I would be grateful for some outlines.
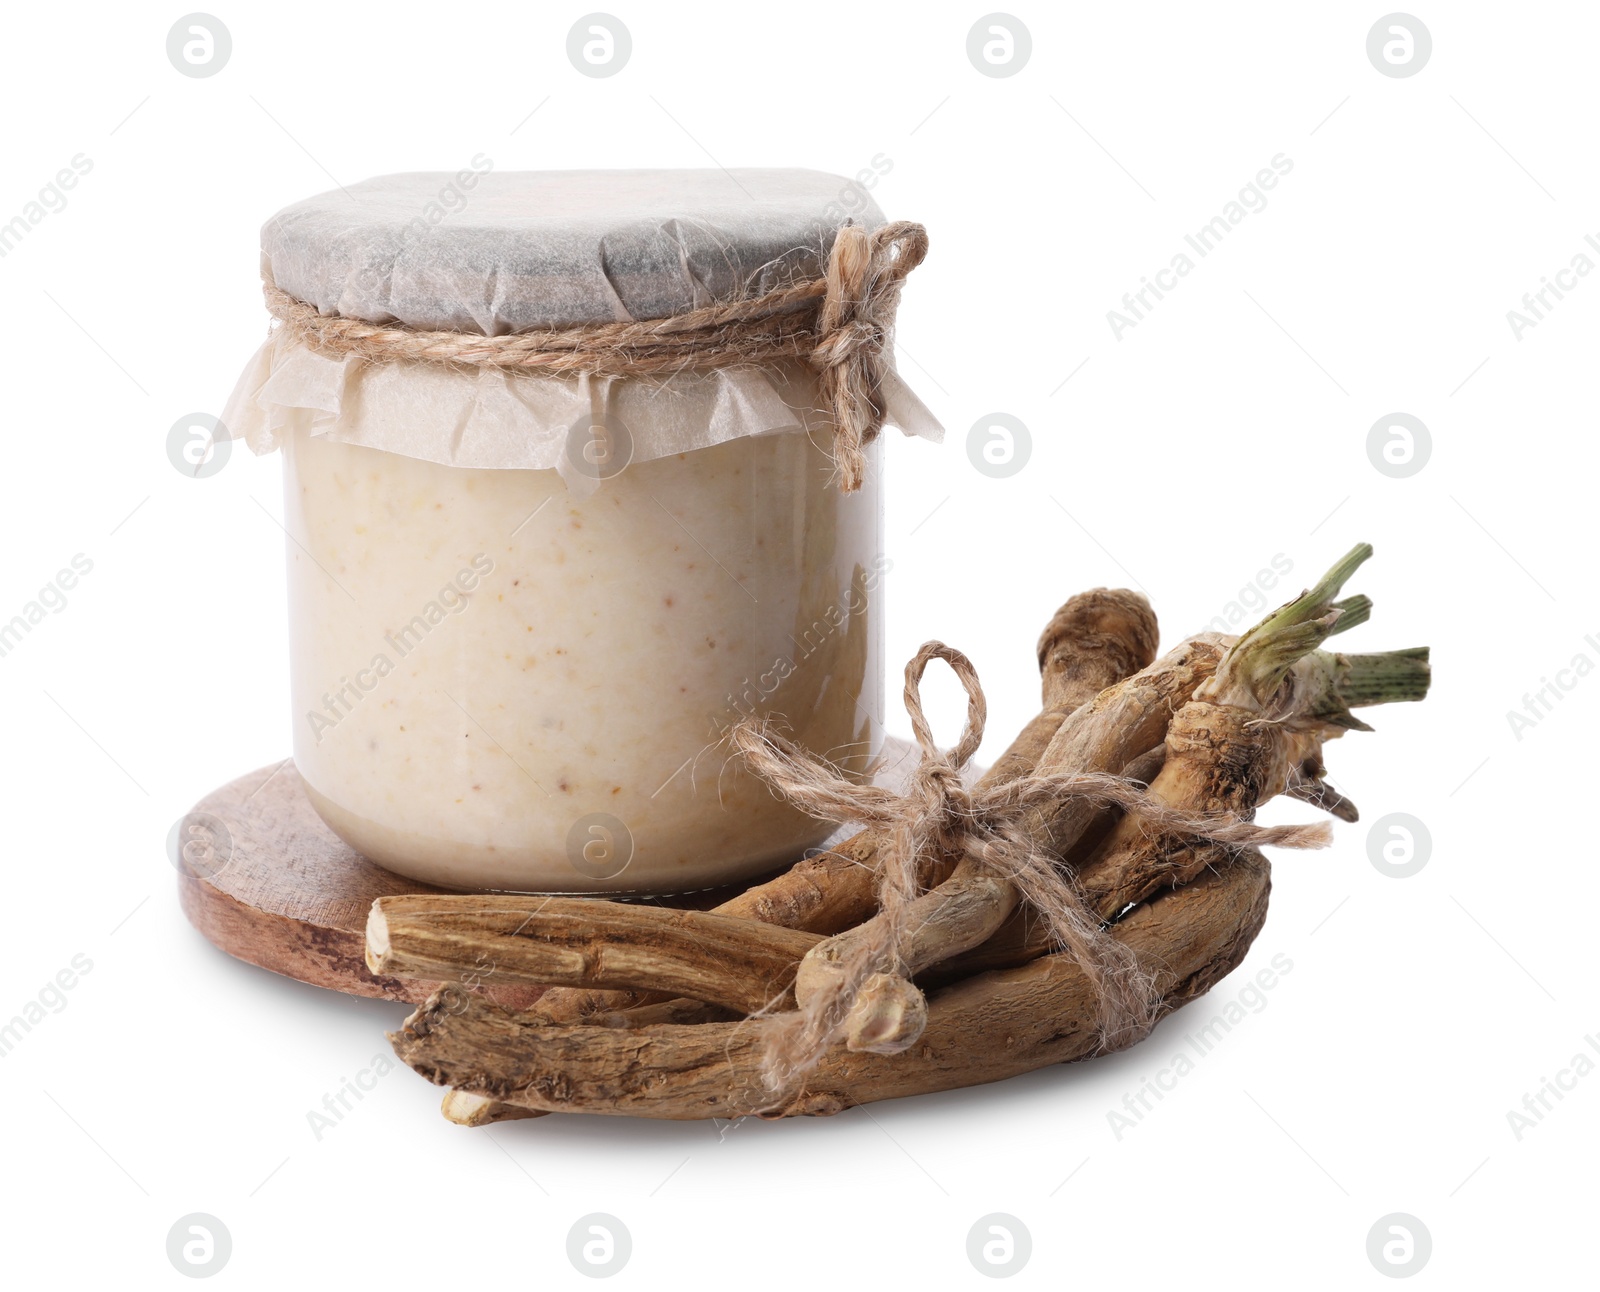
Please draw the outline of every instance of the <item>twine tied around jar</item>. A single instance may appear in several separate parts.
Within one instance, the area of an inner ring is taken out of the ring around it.
[[[375,362],[403,360],[493,368],[546,376],[657,376],[800,359],[816,370],[834,430],[833,452],[844,493],[859,490],[866,472],[865,446],[878,435],[884,420],[881,390],[894,318],[905,277],[925,258],[929,238],[920,223],[894,222],[871,231],[850,223],[838,229],[823,276],[748,299],[716,303],[659,319],[592,324],[495,336],[408,327],[320,313],[316,307],[285,292],[264,275],[266,305],[292,339],[329,358],[352,355]]]
[[[1099,1032],[1103,1049],[1117,1049],[1141,1039],[1157,1021],[1160,999],[1153,976],[1124,945],[1108,935],[1069,871],[1028,832],[1028,812],[1073,798],[1091,800],[1136,815],[1154,831],[1225,846],[1318,847],[1328,842],[1324,825],[1259,827],[1235,815],[1198,815],[1172,809],[1150,798],[1138,781],[1095,771],[1036,774],[969,789],[960,774],[982,743],[987,703],[975,667],[963,653],[938,641],[925,642],[905,668],[904,701],[922,757],[903,793],[859,781],[795,745],[766,720],[747,720],[732,728],[728,739],[750,768],[797,807],[821,819],[853,822],[885,832],[877,873],[879,913],[842,965],[840,977],[795,1010],[766,1016],[765,1078],[772,1091],[791,1091],[841,1037],[861,991],[875,975],[907,976],[902,951],[910,931],[906,914],[937,860],[966,858],[1013,883],[1027,906],[1046,921],[1053,940],[1081,966],[1100,1006]],[[967,718],[959,741],[948,753],[936,745],[922,706],[919,683],[933,659],[945,660],[967,692]]]

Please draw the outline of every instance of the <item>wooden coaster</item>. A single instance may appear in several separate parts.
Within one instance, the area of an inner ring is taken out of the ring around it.
[[[310,804],[292,759],[237,778],[203,798],[181,822],[174,840],[182,907],[190,922],[212,943],[234,957],[306,983],[351,994],[420,1003],[441,984],[372,975],[364,963],[365,925],[374,898],[446,891],[387,872],[353,850],[331,831]],[[491,998],[518,1009],[534,1001],[543,988],[507,984],[486,991]],[[663,904],[701,909],[716,905],[737,890],[716,889],[660,900]]]
[[[205,796],[180,822],[170,848],[179,874],[181,906],[192,924],[212,943],[234,957],[297,980],[349,994],[420,1003],[441,984],[375,976],[365,966],[365,926],[372,902],[378,897],[447,891],[393,874],[373,864],[338,838],[311,806],[292,758],[240,777]],[[891,736],[883,742],[874,782],[900,792],[915,760],[914,746]],[[649,901],[673,907],[708,910],[759,880]],[[489,997],[516,1009],[533,1003],[543,988],[504,984],[484,989]],[[855,832],[847,826],[826,841],[829,846]],[[963,776],[970,782],[981,770],[970,766]]]
[[[321,820],[306,797],[292,759],[238,778],[207,795],[182,820],[174,847],[182,907],[190,922],[215,945],[237,958],[304,982],[352,994],[419,1003],[438,985],[371,975],[364,963],[364,928],[371,901],[380,896],[438,891],[383,871],[347,846]]]

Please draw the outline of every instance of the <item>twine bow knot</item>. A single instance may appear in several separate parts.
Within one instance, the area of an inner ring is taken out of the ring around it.
[[[864,448],[882,429],[881,384],[885,369],[885,357],[904,280],[925,259],[929,243],[924,226],[909,222],[893,222],[871,232],[850,224],[838,230],[828,261],[825,294],[818,322],[820,337],[810,359],[819,372],[824,396],[834,420],[834,454],[845,493],[860,488],[866,469]]]

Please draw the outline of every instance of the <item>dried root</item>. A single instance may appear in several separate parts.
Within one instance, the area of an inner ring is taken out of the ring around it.
[[[568,1024],[527,1027],[514,1014],[479,998],[466,1012],[452,1010],[449,988],[421,1007],[392,1039],[400,1059],[431,1080],[484,1100],[540,1112],[559,1111],[688,1119],[829,1114],[862,1103],[989,1082],[1100,1052],[1094,989],[1071,955],[1050,953],[1016,969],[977,974],[932,995],[920,1044],[895,1056],[832,1049],[799,1092],[775,1107],[763,1079],[764,1041],[760,1025],[750,1021],[692,1026],[650,1025],[624,1031]],[[1221,868],[1138,909],[1112,931],[1154,978],[1166,1013],[1208,990],[1242,960],[1266,915],[1270,871],[1264,857],[1247,851]]]

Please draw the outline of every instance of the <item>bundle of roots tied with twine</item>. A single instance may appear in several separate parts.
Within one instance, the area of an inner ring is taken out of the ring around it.
[[[1043,705],[993,766],[975,779],[964,773],[983,736],[986,703],[973,666],[959,651],[931,641],[907,665],[905,698],[921,761],[902,792],[865,783],[792,744],[772,722],[747,721],[729,737],[738,756],[805,812],[862,828],[844,842],[707,911],[578,898],[455,895],[391,896],[374,902],[366,934],[372,972],[445,983],[390,1038],[400,1059],[447,1091],[445,1116],[468,1126],[565,1110],[682,1119],[825,1114],[870,1101],[983,1083],[1125,1047],[1143,1038],[1161,1017],[1205,992],[1241,962],[1265,918],[1270,873],[1261,846],[1316,847],[1329,841],[1328,824],[1263,827],[1252,822],[1259,805],[1282,794],[1354,822],[1356,808],[1324,779],[1323,743],[1350,730],[1370,730],[1354,709],[1425,697],[1430,679],[1427,648],[1361,655],[1325,649],[1327,641],[1370,617],[1371,600],[1341,590],[1372,549],[1356,547],[1314,586],[1238,637],[1201,633],[1157,658],[1157,623],[1145,598],[1130,591],[1098,589],[1072,598],[1054,614],[1038,643]],[[933,659],[951,666],[968,693],[967,725],[953,750],[938,748],[921,707],[918,684]],[[545,985],[532,1008],[512,1011],[481,994],[486,980]]]

